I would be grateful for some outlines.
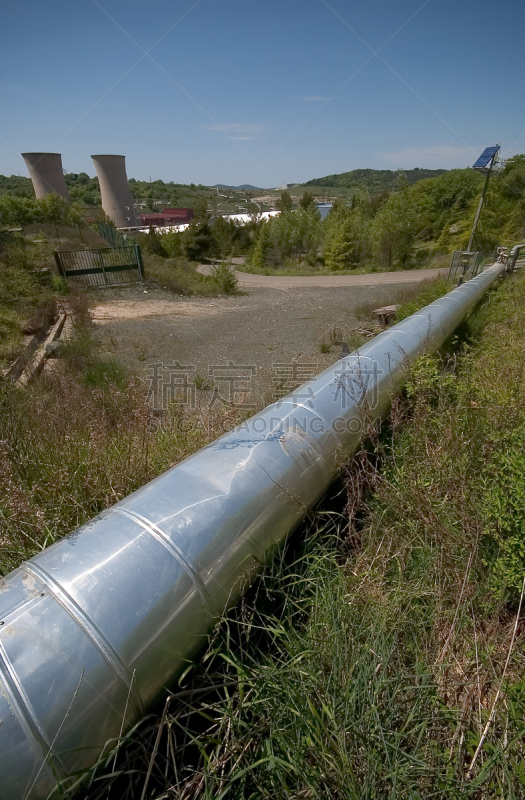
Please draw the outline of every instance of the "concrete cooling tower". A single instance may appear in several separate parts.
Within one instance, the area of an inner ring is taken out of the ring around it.
[[[133,227],[137,225],[134,209],[134,201],[129,188],[125,165],[125,155],[93,155],[92,159],[94,163],[99,181],[103,211],[115,224],[117,228]]]
[[[43,198],[47,195],[54,192],[70,201],[71,200],[67,186],[65,182],[62,166],[61,154],[55,153],[22,153],[32,181],[37,200]]]

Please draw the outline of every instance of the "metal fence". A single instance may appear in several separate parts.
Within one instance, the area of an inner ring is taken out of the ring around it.
[[[56,251],[54,255],[58,270],[61,276],[82,286],[111,286],[144,280],[144,271],[141,253],[138,245],[121,247],[101,248],[67,251]]]
[[[107,223],[98,223],[98,231],[100,236],[107,241],[110,246],[115,247],[129,246],[128,237],[123,234]]]
[[[471,252],[458,250],[453,252],[451,263],[448,275],[449,280],[455,282],[460,278],[463,282],[477,276],[483,269],[485,262],[483,258],[483,253],[480,251]]]

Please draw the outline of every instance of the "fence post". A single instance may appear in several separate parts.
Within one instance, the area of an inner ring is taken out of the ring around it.
[[[138,268],[140,277],[142,282],[145,280],[144,267],[142,258],[140,245],[136,244],[135,246]]]
[[[97,255],[99,260],[100,267],[101,267],[104,280],[104,285],[108,286],[108,279],[105,268],[104,258],[103,254],[102,249],[98,249],[97,251]]]
[[[54,256],[57,268],[59,273],[61,277],[66,278],[65,272],[60,259],[59,252],[55,250],[54,255]]]

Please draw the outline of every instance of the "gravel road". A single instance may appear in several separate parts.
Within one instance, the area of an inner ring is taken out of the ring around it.
[[[271,276],[236,271],[236,276],[242,289],[249,289],[257,287],[279,289],[283,290],[299,288],[322,288],[370,286],[413,283],[417,274],[417,281],[435,277],[440,274],[445,274],[447,270],[428,269],[416,271],[412,270],[351,275],[290,276]],[[208,274],[211,267],[202,265],[196,268],[202,274]],[[245,259],[231,259],[235,266],[237,261],[242,263]]]
[[[363,303],[372,303],[376,307],[391,304],[399,290],[437,273],[437,271],[409,272],[411,280],[407,282],[406,273],[389,273],[380,280],[380,274],[340,277],[351,278],[342,285],[335,285],[330,277],[321,279],[328,285],[318,285],[318,278],[305,278],[310,284],[290,285],[285,278],[269,278],[273,282],[287,282],[278,288],[246,287],[244,294],[232,297],[183,299],[160,289],[125,288],[99,291],[93,314],[103,354],[118,356],[143,378],[154,373],[154,364],[172,366],[178,362],[192,381],[196,379],[197,384],[222,384],[222,394],[234,391],[233,379],[243,376],[250,382],[260,384],[288,375],[295,384],[313,375],[337,359],[341,348],[335,344],[328,353],[321,353],[321,341],[328,342],[335,327],[347,342],[360,326],[354,310]],[[364,284],[361,279],[373,279],[373,283]]]

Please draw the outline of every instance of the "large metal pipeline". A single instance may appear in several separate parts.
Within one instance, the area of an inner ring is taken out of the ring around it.
[[[168,471],[27,562],[0,581],[0,800],[44,799],[59,782],[64,786],[95,763],[106,743],[125,732],[199,651],[216,616],[232,603],[267,558],[273,546],[282,541],[322,497],[339,468],[358,446],[364,421],[387,415],[392,394],[405,380],[407,362],[426,351],[436,351],[506,268],[498,264],[380,335],[303,386]]]

